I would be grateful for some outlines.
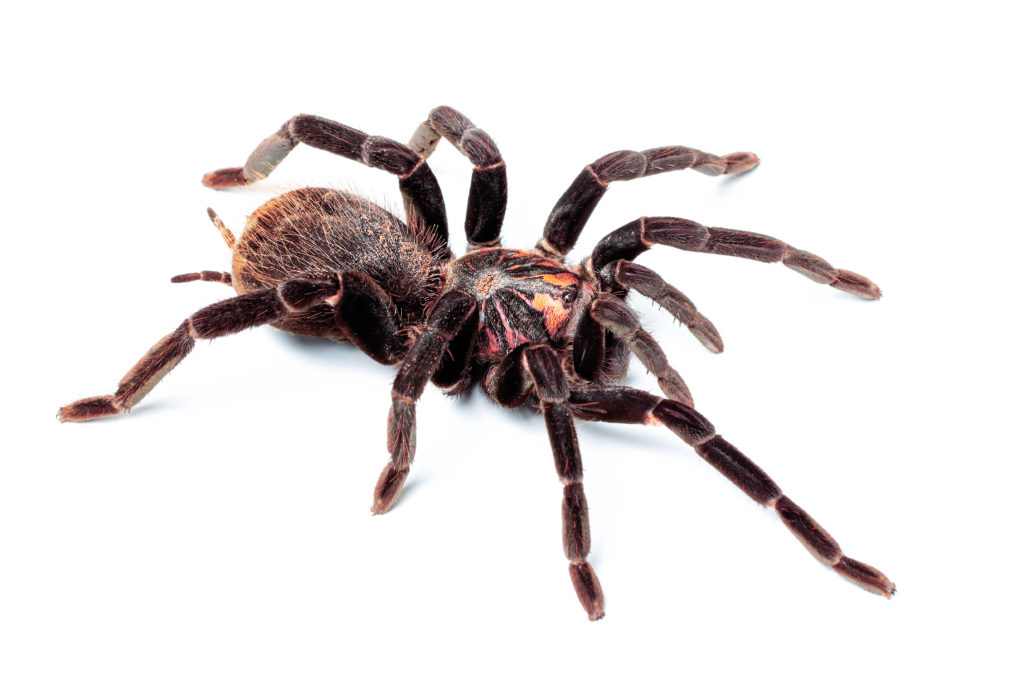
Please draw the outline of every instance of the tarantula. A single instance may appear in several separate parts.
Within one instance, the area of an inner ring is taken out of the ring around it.
[[[717,433],[709,421],[694,409],[689,389],[624,299],[633,290],[659,303],[714,353],[723,350],[718,332],[685,295],[633,259],[655,245],[781,263],[816,281],[870,300],[880,297],[879,288],[864,276],[834,268],[822,258],[762,234],[711,227],[675,217],[640,218],[609,233],[583,262],[573,267],[563,262],[610,183],[691,168],[710,176],[747,172],[760,162],[754,153],[739,152],[720,157],[680,146],[613,152],[587,165],[558,200],[533,251],[500,247],[507,189],[505,163],[492,138],[455,109],[435,108],[406,145],[315,116],[296,115],[256,148],[243,167],[218,170],[203,176],[204,185],[217,189],[250,184],[266,177],[300,142],[396,175],[405,204],[406,222],[356,194],[325,188],[304,188],[276,197],[253,212],[238,240],[210,209],[210,217],[232,250],[232,273],[207,271],[176,276],[172,281],[216,280],[233,286],[239,295],[200,309],[149,350],[121,381],[114,394],[83,399],[59,409],[60,421],[83,421],[127,412],[191,351],[197,339],[213,339],[264,323],[294,333],[354,344],[378,363],[398,365],[387,423],[389,459],[374,489],[373,514],[392,508],[409,473],[415,449],[415,405],[429,380],[453,393],[480,385],[491,399],[508,408],[529,404],[542,412],[563,491],[563,543],[575,592],[592,621],[604,616],[602,588],[588,558],[591,540],[574,419],[666,426],[756,502],[772,509],[815,557],[864,589],[889,597],[896,587],[881,571],[844,555],[836,541],[782,491],[765,472]],[[447,221],[441,190],[426,161],[443,136],[474,164],[465,225],[469,253],[457,259],[449,249]],[[632,354],[655,376],[666,398],[615,383],[623,378]]]

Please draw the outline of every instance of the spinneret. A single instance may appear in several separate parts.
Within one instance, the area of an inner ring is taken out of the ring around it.
[[[393,508],[410,473],[416,449],[416,403],[430,381],[452,393],[479,387],[502,407],[535,407],[543,416],[562,489],[562,543],[576,595],[591,620],[604,617],[604,591],[588,558],[592,540],[575,419],[665,426],[757,503],[775,509],[782,522],[818,560],[865,589],[889,597],[896,588],[879,570],[845,556],[837,541],[788,497],[762,469],[716,432],[711,422],[696,410],[688,387],[625,299],[631,290],[659,304],[714,353],[724,348],[717,329],[685,295],[652,270],[632,261],[654,245],[784,264],[814,281],[871,300],[881,296],[873,282],[768,235],[703,225],[680,217],[641,217],[608,234],[579,266],[562,264],[610,183],[690,168],[710,176],[746,172],[759,164],[756,156],[746,151],[719,156],[680,146],[608,153],[585,167],[555,205],[533,252],[499,247],[507,194],[505,163],[493,139],[455,109],[441,106],[430,113],[407,145],[316,116],[297,115],[257,146],[243,166],[208,173],[202,183],[216,189],[250,184],[268,176],[300,142],[396,175],[406,208],[405,221],[356,194],[325,188],[304,188],[276,197],[253,212],[238,239],[211,209],[208,215],[232,252],[232,272],[201,271],[175,276],[171,282],[211,281],[231,285],[238,295],[198,310],[151,348],[128,372],[112,394],[77,400],[58,411],[61,421],[84,421],[128,412],[194,349],[196,339],[212,339],[266,323],[293,333],[352,343],[380,364],[398,364],[386,426],[387,461],[374,489],[371,511],[377,515]],[[427,160],[443,137],[473,164],[465,228],[470,253],[457,259],[450,250],[444,199]],[[633,355],[655,376],[665,398],[619,384]]]

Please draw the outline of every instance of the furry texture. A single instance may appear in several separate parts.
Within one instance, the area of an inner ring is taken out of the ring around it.
[[[385,209],[358,195],[325,188],[305,188],[286,193],[266,203],[249,217],[244,231],[234,247],[232,280],[237,291],[243,293],[275,286],[294,276],[332,277],[341,272],[356,272],[368,276],[390,294],[395,306],[397,319],[406,324],[422,320],[428,307],[439,295],[443,283],[442,264],[447,245],[434,231],[415,222],[407,225]],[[325,304],[302,314],[288,317],[276,325],[293,332],[333,337],[341,336]]]

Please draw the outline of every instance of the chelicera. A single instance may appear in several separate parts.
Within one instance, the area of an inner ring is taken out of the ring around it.
[[[879,570],[844,555],[836,541],[782,491],[766,473],[722,437],[694,407],[689,389],[625,300],[631,290],[655,301],[682,323],[713,353],[723,350],[717,330],[681,292],[633,259],[656,245],[783,264],[817,281],[870,300],[880,297],[872,281],[766,235],[701,225],[681,218],[640,218],[609,233],[583,262],[573,267],[563,262],[610,183],[690,168],[711,176],[746,172],[759,164],[756,155],[740,152],[720,157],[680,146],[611,153],[586,166],[556,203],[534,250],[501,248],[500,235],[506,204],[506,166],[493,139],[452,108],[434,109],[406,145],[315,116],[297,115],[258,146],[243,166],[207,173],[203,184],[217,189],[249,184],[264,178],[301,142],[397,175],[406,210],[406,221],[356,194],[323,188],[304,188],[279,196],[256,209],[237,240],[211,210],[210,216],[233,252],[231,273],[206,271],[177,276],[172,281],[214,280],[233,286],[239,295],[200,309],[145,354],[110,395],[81,399],[60,409],[61,421],[83,421],[127,412],[191,351],[197,339],[212,339],[265,323],[290,332],[354,344],[378,363],[398,365],[386,427],[390,457],[375,487],[372,513],[384,513],[393,506],[408,475],[415,450],[415,405],[429,380],[453,394],[480,386],[491,399],[508,408],[530,405],[542,411],[563,491],[563,538],[572,584],[591,620],[604,616],[603,592],[588,558],[591,540],[574,419],[666,426],[756,502],[772,509],[815,557],[864,589],[889,597],[896,588]],[[474,164],[465,225],[469,253],[456,258],[449,249],[447,221],[441,190],[426,161],[443,136]],[[657,378],[664,397],[619,384],[633,355]]]

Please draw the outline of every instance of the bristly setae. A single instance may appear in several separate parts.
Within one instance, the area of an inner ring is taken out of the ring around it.
[[[766,235],[704,226],[686,219],[642,217],[608,234],[578,266],[563,263],[609,183],[690,168],[711,176],[746,172],[759,164],[755,154],[738,152],[721,157],[680,146],[610,153],[585,167],[557,202],[533,251],[503,249],[499,240],[506,204],[506,166],[493,140],[453,108],[435,108],[406,145],[315,116],[298,115],[256,148],[243,167],[218,170],[203,177],[204,184],[216,189],[245,185],[266,177],[301,142],[397,175],[407,214],[405,222],[370,201],[350,193],[324,188],[302,188],[271,200],[255,211],[238,240],[211,210],[210,216],[233,252],[232,273],[205,271],[173,277],[174,282],[205,280],[231,284],[239,295],[198,310],[158,343],[128,372],[113,394],[79,400],[60,409],[61,421],[83,421],[127,412],[193,349],[196,339],[212,339],[262,324],[355,345],[379,363],[398,365],[387,424],[390,457],[374,489],[373,514],[391,509],[409,472],[415,449],[415,404],[429,380],[452,393],[478,386],[498,404],[511,408],[527,404],[542,411],[563,490],[563,542],[575,591],[591,620],[604,616],[602,588],[589,562],[590,532],[574,419],[666,426],[756,502],[772,509],[815,557],[861,587],[889,598],[896,588],[879,570],[845,556],[834,539],[784,494],[766,473],[722,437],[695,408],[688,388],[625,300],[631,290],[655,301],[682,323],[713,353],[723,350],[718,331],[681,292],[633,259],[655,245],[784,264],[815,281],[869,299],[879,299],[879,290],[870,280]],[[468,253],[458,259],[450,252],[444,198],[426,160],[443,136],[474,164],[466,220]],[[655,375],[665,398],[620,384],[632,355]]]

